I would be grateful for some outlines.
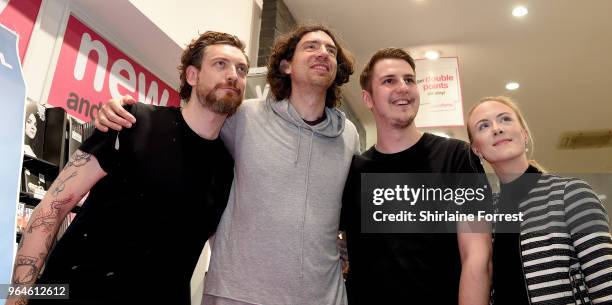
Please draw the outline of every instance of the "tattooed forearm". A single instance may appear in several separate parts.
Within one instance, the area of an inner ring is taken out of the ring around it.
[[[69,176],[62,180],[61,178],[58,178],[57,183],[57,187],[56,185],[53,191],[52,194],[53,197],[57,197],[59,193],[60,193],[65,189],[65,185],[68,180],[76,176],[77,174],[76,170],[75,172],[71,173]]]
[[[68,168],[72,166],[76,167],[80,167],[83,166],[89,162],[91,158],[90,154],[79,151],[77,151],[66,165],[65,168]]]
[[[28,303],[26,298],[24,297],[20,297],[16,302],[15,304],[18,305],[27,305]]]
[[[48,235],[45,240],[45,248],[47,251],[48,252],[50,250],[53,245],[55,237],[52,235]]]
[[[29,284],[34,283],[37,277],[40,270],[37,265],[39,261],[38,258],[22,255],[17,255],[13,274],[13,283],[18,285]]]
[[[17,250],[20,250],[22,247],[24,243],[26,233],[25,235],[25,232],[23,232],[21,236],[20,241],[18,245]]]
[[[33,230],[40,228],[46,233],[52,232],[59,220],[58,217],[60,213],[61,208],[66,205],[73,201],[73,195],[63,199],[57,199],[52,201],[48,210],[40,209],[40,212],[36,211],[36,212],[29,224],[27,229],[27,233],[32,233]]]

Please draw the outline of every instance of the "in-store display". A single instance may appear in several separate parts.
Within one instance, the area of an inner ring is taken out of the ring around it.
[[[58,107],[46,108],[46,119],[47,121],[45,131],[43,151],[43,159],[57,165],[62,169],[65,162],[65,154],[64,150],[66,149],[66,134],[68,123],[66,111],[62,108]]]
[[[46,110],[44,106],[32,100],[28,100],[26,103],[25,124],[24,131],[24,143],[23,147],[25,155],[42,158],[45,132],[46,118]]]

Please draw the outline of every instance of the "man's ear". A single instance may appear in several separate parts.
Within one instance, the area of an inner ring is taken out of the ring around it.
[[[362,99],[367,108],[371,110],[373,107],[373,100],[371,94],[366,90],[362,90]]]
[[[189,85],[193,86],[197,85],[198,79],[199,69],[192,65],[189,65],[186,70],[186,80]]]
[[[291,74],[291,66],[287,60],[286,59],[282,59],[279,66],[281,72],[282,72],[288,75]]]

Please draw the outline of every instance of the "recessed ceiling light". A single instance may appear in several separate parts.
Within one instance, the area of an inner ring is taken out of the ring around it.
[[[528,10],[526,7],[522,6],[517,6],[519,7],[515,7],[512,12],[512,15],[516,17],[522,17],[528,14]]]
[[[440,53],[438,51],[430,50],[425,52],[425,56],[427,59],[434,60],[439,58],[440,57]]]
[[[508,90],[515,90],[519,88],[520,87],[519,83],[513,82],[509,82],[511,83],[507,83],[505,87]]]

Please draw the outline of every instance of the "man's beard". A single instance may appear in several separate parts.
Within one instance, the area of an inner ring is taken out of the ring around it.
[[[322,75],[312,76],[309,81],[310,81],[311,85],[313,85],[319,87],[328,89],[329,87],[333,85],[334,81],[335,81],[336,73],[334,72],[335,73],[330,73],[326,75]]]
[[[233,115],[242,102],[242,91],[234,86],[238,91],[238,92],[231,93],[229,92],[220,97],[217,97],[216,93],[218,90],[222,90],[221,87],[232,87],[231,85],[225,84],[217,84],[214,88],[209,91],[205,96],[204,94],[205,90],[200,86],[196,86],[196,94],[198,98],[198,102],[203,106],[208,109],[216,113],[221,114],[226,114],[229,116]]]
[[[413,123],[415,116],[412,116],[407,119],[392,119],[391,126],[392,126],[397,129],[404,129],[411,125]]]

